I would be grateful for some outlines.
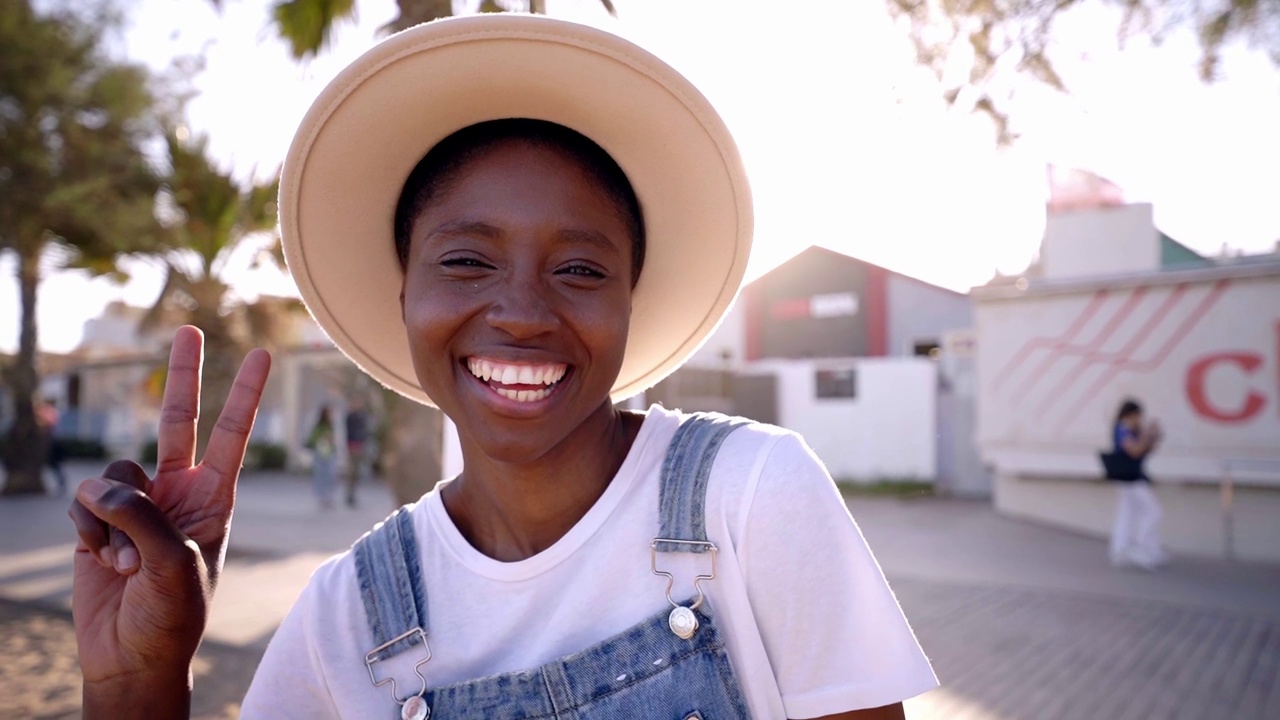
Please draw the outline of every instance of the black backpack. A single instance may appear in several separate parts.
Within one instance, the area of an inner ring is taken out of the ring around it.
[[[1122,450],[1117,449],[1109,452],[1099,454],[1103,467],[1106,479],[1114,481],[1129,482],[1144,479],[1141,460],[1134,458]]]

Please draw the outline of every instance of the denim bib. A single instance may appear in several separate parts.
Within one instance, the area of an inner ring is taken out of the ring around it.
[[[665,456],[661,472],[659,533],[651,545],[652,571],[666,578],[666,597],[673,606],[590,648],[530,670],[501,674],[439,687],[429,686],[430,650],[425,591],[415,535],[409,514],[403,507],[354,545],[356,570],[365,612],[377,646],[364,658],[374,685],[386,686],[401,709],[401,720],[531,720],[535,719],[628,720],[639,718],[666,720],[725,720],[751,717],[711,609],[706,604],[702,582],[714,579],[717,548],[707,540],[705,525],[706,490],[713,461],[725,437],[745,420],[714,414],[693,414],[680,425]],[[672,552],[711,553],[711,574],[695,578],[696,596],[679,603],[671,597],[672,575],[659,569],[658,554]],[[397,688],[394,678],[378,678],[377,663],[411,649],[422,656],[415,668],[421,687]],[[652,590],[659,593],[663,584],[659,580]]]

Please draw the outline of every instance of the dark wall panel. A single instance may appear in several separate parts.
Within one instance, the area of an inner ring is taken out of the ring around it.
[[[868,287],[875,284],[871,274],[879,270],[847,256],[818,248],[810,248],[748,287],[748,351],[752,358],[797,358],[861,356],[883,353],[883,347],[874,347],[875,323],[869,312],[884,312],[883,302],[868,302]],[[852,293],[857,308],[851,314],[838,309],[826,315],[812,305],[814,296],[831,296]]]

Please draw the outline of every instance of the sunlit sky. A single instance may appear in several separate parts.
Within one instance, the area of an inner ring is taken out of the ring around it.
[[[918,67],[902,31],[894,27],[881,1],[814,0],[785,5],[744,0],[615,0],[619,17],[611,19],[596,0],[548,0],[549,14],[601,26],[637,42],[687,75],[721,112],[739,144],[753,187],[757,221],[750,277],[765,272],[813,243],[960,291],[988,280],[995,271],[1019,272],[1033,256],[1044,226],[1045,162],[1094,170],[1120,185],[1129,201],[1153,202],[1160,229],[1202,252],[1273,250],[1280,232],[1280,75],[1263,54],[1233,47],[1225,54],[1223,80],[1207,87],[1196,79],[1197,48],[1190,32],[1173,36],[1158,48],[1138,40],[1118,49],[1111,11],[1077,13],[1063,23],[1054,57],[1072,92],[1067,97],[1030,85],[1021,91],[1013,120],[1023,135],[1011,148],[996,149],[988,120],[944,109],[931,75]],[[205,51],[207,63],[188,113],[191,130],[209,135],[214,156],[244,179],[269,177],[281,162],[297,124],[322,85],[378,38],[377,28],[395,14],[395,0],[357,0],[360,22],[343,24],[332,47],[308,63],[294,63],[268,24],[269,0],[224,0],[221,14],[206,0],[134,0],[124,41],[129,56],[162,69],[173,56]],[[50,274],[41,285],[38,320],[42,349],[67,352],[79,342],[82,324],[115,298],[143,306],[156,299],[163,279],[158,268],[134,261],[124,265],[134,278],[125,287],[67,272]],[[291,293],[291,282],[280,272],[247,269],[256,248],[247,248],[230,268],[242,296]],[[0,351],[16,348],[18,319],[12,257],[0,257]]]

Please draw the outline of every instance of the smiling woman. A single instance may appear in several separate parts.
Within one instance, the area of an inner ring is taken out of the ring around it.
[[[613,403],[655,383],[680,365],[718,323],[742,281],[751,237],[750,197],[732,139],[706,101],[679,75],[639,49],[600,31],[537,17],[494,16],[435,22],[395,36],[363,56],[322,94],[298,133],[282,179],[281,214],[286,255],[309,309],[342,350],[375,378],[413,399],[439,406],[457,425],[465,468],[322,566],[270,643],[242,709],[245,718],[732,718],[901,718],[901,701],[936,685],[929,665],[825,469],[794,433],[738,418],[666,410],[621,411]],[[81,488],[73,513],[84,547],[77,565],[75,608],[85,675],[86,717],[183,717],[194,651],[225,546],[236,472],[266,371],[264,355],[250,356],[205,461],[193,467],[189,438],[198,378],[199,336],[187,328],[175,339],[156,479],[134,466],[115,466]]]

